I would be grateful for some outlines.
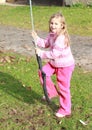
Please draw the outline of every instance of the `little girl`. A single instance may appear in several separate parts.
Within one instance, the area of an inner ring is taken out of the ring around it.
[[[73,70],[74,70],[74,60],[73,56],[71,52],[70,45],[70,39],[68,34],[66,25],[64,16],[60,13],[55,13],[57,14],[52,15],[49,21],[49,33],[46,39],[43,39],[39,37],[35,31],[32,31],[32,37],[35,39],[37,46],[44,48],[50,48],[47,50],[41,50],[41,49],[37,47],[36,49],[36,53],[43,59],[49,59],[49,62],[44,65],[43,68],[44,73],[45,71],[46,77],[46,85],[48,93],[49,100],[50,99],[54,97],[59,96],[59,102],[60,106],[56,113],[55,114],[56,117],[62,117],[60,118],[71,115],[71,103],[70,86],[70,82]],[[59,86],[54,85],[54,84],[51,79],[51,76],[54,74],[56,74],[57,84]],[[42,83],[42,77],[40,72],[39,70],[39,74],[41,83]],[[58,86],[58,90],[57,88]]]

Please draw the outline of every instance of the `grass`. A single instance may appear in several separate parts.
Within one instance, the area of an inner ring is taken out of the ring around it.
[[[85,35],[92,35],[92,16],[91,18],[92,7],[87,7],[83,6],[79,7],[60,7],[50,6],[52,7],[46,6],[33,6],[33,11],[34,21],[35,29],[37,30],[44,31],[48,31],[48,21],[51,15],[54,13],[59,11],[63,13],[66,19],[67,25],[68,25],[68,29],[70,34]],[[15,7],[17,6],[11,7],[13,6],[0,5],[0,23],[1,25],[12,26],[28,29],[32,30],[31,29],[31,25],[30,10],[29,6],[21,6]]]
[[[58,106],[58,100],[57,98],[52,100],[52,104],[49,106],[44,102],[41,99],[43,92],[40,85],[39,79],[37,74],[38,68],[35,57],[27,57],[15,54],[1,54],[0,58],[0,61],[4,61],[0,63],[0,130],[88,130],[86,129],[91,130],[92,126],[92,103],[91,99],[92,95],[91,91],[92,79],[92,73],[83,71],[80,67],[76,67],[74,72],[73,75],[71,83],[72,103],[72,114],[71,118],[66,118],[62,120],[56,119],[54,116],[54,112],[57,110]],[[83,126],[79,121],[80,119],[88,123],[88,125],[87,126]],[[55,81],[55,79],[53,76],[53,80]],[[2,59],[7,59],[5,60],[1,60]]]
[[[76,66],[71,82],[72,109],[72,114],[71,118],[67,118],[60,120],[55,118],[54,113],[57,110],[58,106],[58,100],[57,98],[52,100],[52,104],[48,106],[47,103],[42,101],[41,98],[43,94],[37,73],[38,73],[38,66],[34,57],[27,57],[19,55],[12,53],[5,53],[7,54],[0,53],[0,130],[91,130],[92,128],[92,103],[91,99],[92,95],[91,91],[92,89],[92,73],[90,72],[86,72],[81,68],[77,66]],[[66,19],[68,25],[69,31],[70,34],[85,35],[92,35],[92,19],[91,15],[92,9],[91,7],[73,7],[69,8],[61,7],[34,6],[33,7],[33,13],[34,17],[35,27],[38,30],[44,31],[48,31],[48,20],[51,14],[56,12],[58,11],[62,11]],[[29,29],[31,30],[30,15],[29,6],[16,7],[0,5],[0,25],[12,26],[20,28]],[[79,122],[80,119],[87,123],[87,125],[85,126]],[[54,82],[55,81],[55,77],[53,77]]]

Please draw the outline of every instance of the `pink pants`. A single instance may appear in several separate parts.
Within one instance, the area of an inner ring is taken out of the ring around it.
[[[46,85],[48,93],[49,98],[53,98],[54,97],[59,96],[60,102],[59,100],[60,104],[60,107],[58,111],[60,113],[64,115],[70,115],[71,113],[71,102],[70,87],[70,82],[73,70],[74,70],[74,65],[67,67],[56,68],[51,65],[48,63],[44,66],[43,67],[43,71],[45,72],[46,76]],[[51,76],[54,74],[56,74],[57,83],[58,87],[58,91],[57,89],[53,82],[52,83]],[[39,75],[41,83],[42,84],[43,84],[42,77],[40,72],[39,70]]]

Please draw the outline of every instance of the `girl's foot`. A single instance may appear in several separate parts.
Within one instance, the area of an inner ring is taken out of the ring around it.
[[[43,101],[46,101],[46,97],[44,95],[42,98]],[[50,100],[56,97],[57,96],[53,97],[49,97],[49,101]]]
[[[66,116],[62,114],[61,114],[57,112],[56,114],[55,112],[55,116],[59,118],[62,118]]]
[[[66,118],[71,117],[71,114],[68,115],[64,115],[57,112],[56,114],[55,112],[55,116],[59,118],[61,118],[68,117]]]
[[[46,101],[46,97],[44,95],[42,98],[43,101]],[[51,100],[51,98],[48,99]]]
[[[42,98],[43,101],[46,101],[46,97],[44,95]]]

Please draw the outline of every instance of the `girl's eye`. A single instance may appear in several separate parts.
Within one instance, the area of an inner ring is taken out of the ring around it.
[[[58,25],[56,22],[55,25]]]
[[[53,25],[52,21],[50,24]]]

